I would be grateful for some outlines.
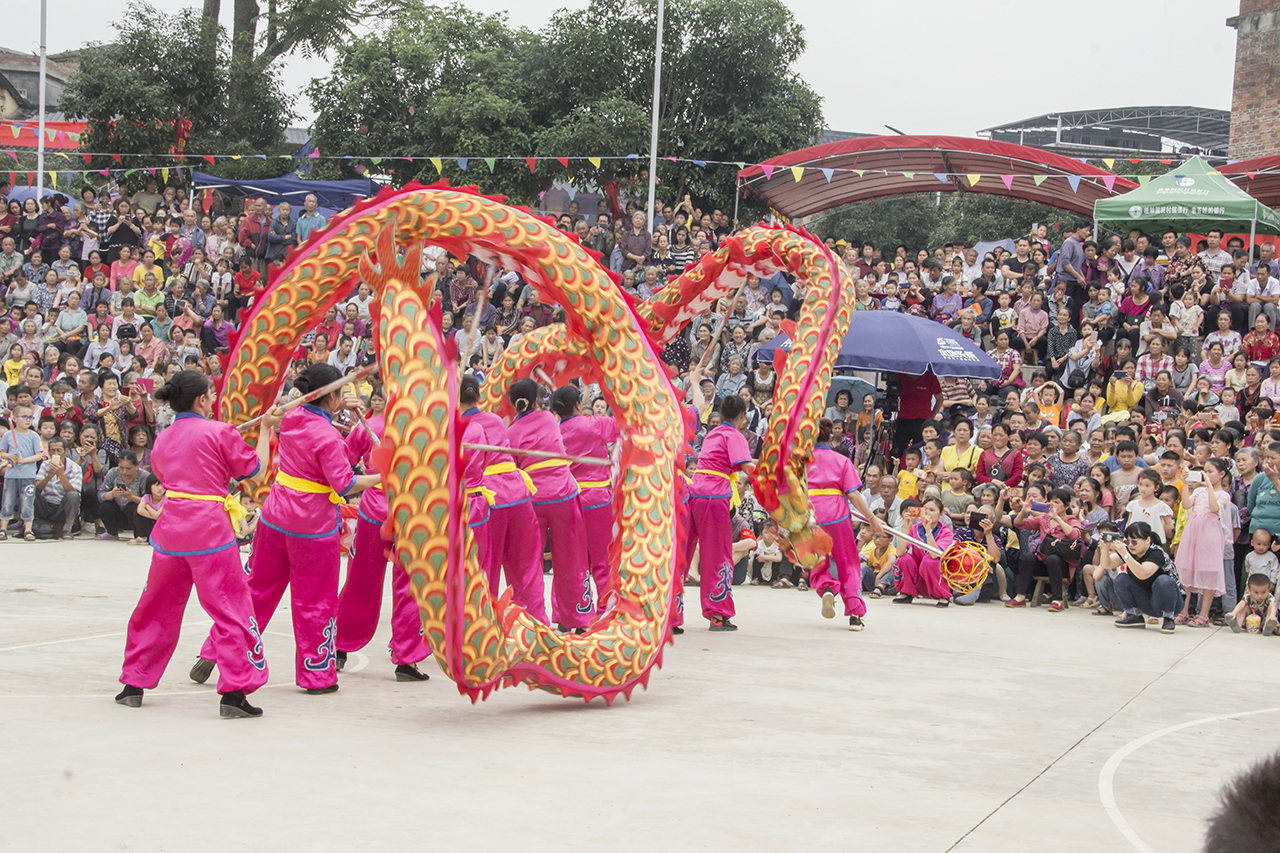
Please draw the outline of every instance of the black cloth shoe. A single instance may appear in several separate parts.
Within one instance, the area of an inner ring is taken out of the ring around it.
[[[861,631],[865,628],[865,624],[859,616],[853,615],[849,617],[849,631]]]
[[[261,708],[250,705],[242,689],[222,694],[220,701],[219,712],[221,718],[254,718],[262,716],[263,712]]]
[[[347,660],[347,652],[341,651],[336,651],[336,668],[338,672],[342,672]]]
[[[306,688],[305,692],[309,695],[321,695],[336,692],[339,688],[339,684],[335,683],[326,687],[318,688]]]
[[[1142,614],[1130,614],[1126,613],[1114,622],[1117,627],[1126,628],[1145,628],[1146,621]]]
[[[684,632],[684,628],[681,626],[672,626],[671,630],[673,635],[682,635]]]
[[[1175,622],[1173,618],[1169,617],[1165,617],[1162,619],[1161,630],[1162,633],[1171,634],[1175,632]]]
[[[939,608],[944,608],[950,606],[950,599],[940,599],[936,601],[935,606]]]
[[[710,623],[709,630],[715,632],[732,632],[738,630],[738,626],[732,624],[728,618],[711,618]]]
[[[397,682],[420,682],[429,680],[430,675],[420,672],[415,665],[409,664],[407,665],[397,665],[395,672]]]
[[[192,681],[199,684],[207,682],[215,666],[215,661],[202,658],[198,658],[196,663],[189,672],[189,676]]]
[[[914,596],[903,594],[896,597],[892,600],[893,603],[906,604],[910,604],[914,601]]]
[[[115,702],[128,707],[137,708],[142,704],[143,693],[143,689],[126,685],[122,691],[115,696]]]

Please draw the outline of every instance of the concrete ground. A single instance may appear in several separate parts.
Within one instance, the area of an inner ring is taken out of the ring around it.
[[[865,633],[848,633],[843,619],[824,621],[813,594],[753,587],[735,589],[741,632],[711,635],[697,622],[670,650],[647,691],[609,708],[513,688],[472,707],[429,660],[427,684],[396,684],[385,650],[386,628],[363,655],[353,655],[336,694],[311,698],[293,687],[289,618],[281,612],[264,637],[273,680],[255,696],[267,713],[260,720],[221,720],[213,685],[195,686],[185,677],[209,623],[193,597],[178,653],[160,687],[136,711],[113,704],[127,618],[145,579],[150,550],[118,543],[0,544],[0,756],[0,800],[9,805],[0,827],[0,849],[29,851],[381,850],[668,850],[1196,851],[1221,782],[1280,745],[1280,715],[1270,670],[1280,643],[1218,629],[1120,631],[1086,612],[1009,611],[997,605],[942,609],[872,600]]]

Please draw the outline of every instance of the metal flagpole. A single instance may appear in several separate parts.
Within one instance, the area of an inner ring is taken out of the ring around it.
[[[741,188],[741,182],[740,178],[735,177],[735,199],[733,220],[736,223],[738,219],[740,194]]]
[[[37,150],[37,190],[36,197],[38,205],[43,189],[45,142],[47,46],[46,40],[47,28],[47,0],[41,0],[39,77],[38,88],[38,127]]]
[[[649,161],[648,207],[648,231],[652,234],[654,227],[654,209],[656,186],[657,149],[659,130],[660,89],[663,45],[664,15],[665,0],[658,0],[657,15],[655,59],[652,112],[651,139],[651,151]]]

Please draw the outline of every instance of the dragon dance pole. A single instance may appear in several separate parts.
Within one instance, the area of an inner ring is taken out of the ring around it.
[[[328,395],[348,384],[356,383],[367,377],[376,369],[376,365],[371,364],[313,391],[309,392],[301,397],[276,407],[282,414],[292,409]],[[237,427],[238,431],[243,432],[249,429],[262,420],[265,413],[249,420]]]

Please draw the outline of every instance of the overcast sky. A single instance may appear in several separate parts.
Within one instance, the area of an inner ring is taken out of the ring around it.
[[[1054,111],[1126,106],[1181,105],[1230,109],[1236,33],[1224,24],[1239,8],[1237,0],[1175,0],[1171,3],[1080,0],[1072,3],[1028,4],[975,0],[960,4],[938,0],[902,0],[886,4],[852,4],[842,0],[789,0],[788,5],[804,28],[809,47],[796,68],[822,98],[827,126],[838,130],[877,133],[889,124],[907,133],[972,135],[979,129]],[[49,52],[57,52],[113,37],[110,22],[123,15],[127,0],[49,0]],[[486,12],[509,10],[511,24],[539,29],[557,7],[584,8],[585,0],[469,0],[468,6]],[[9,15],[0,43],[11,49],[39,51],[39,21],[36,0],[5,0],[23,8],[23,14]],[[312,78],[327,74],[327,61],[297,56],[283,66],[286,90],[299,93]],[[189,0],[153,0],[153,5],[168,12],[196,4]],[[313,114],[304,94],[295,107],[307,123]],[[223,25],[230,26],[232,0],[223,0]]]

